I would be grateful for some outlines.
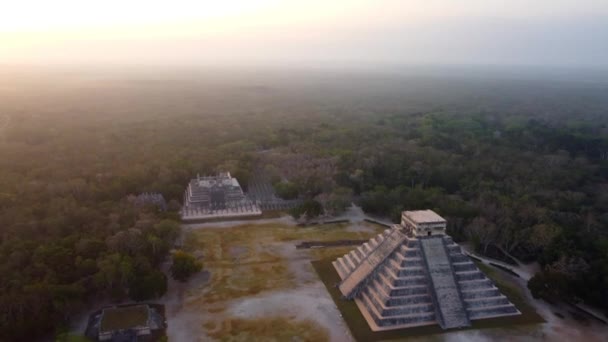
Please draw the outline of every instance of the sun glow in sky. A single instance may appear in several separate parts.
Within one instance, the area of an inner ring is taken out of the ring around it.
[[[513,0],[508,1],[490,0],[307,0],[197,0],[156,1],[152,0],[26,0],[0,1],[0,63],[70,63],[74,62],[131,63],[191,63],[197,61],[237,60],[278,62],[293,61],[407,62],[508,63],[540,62],[543,51],[554,53],[563,48],[565,56],[560,62],[582,62],[607,55],[606,38],[608,34],[608,0],[539,0],[535,1]],[[484,58],[481,48],[502,45],[505,49]]]

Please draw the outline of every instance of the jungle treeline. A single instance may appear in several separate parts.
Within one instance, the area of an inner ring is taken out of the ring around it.
[[[529,284],[535,296],[587,302],[608,311],[608,153],[608,83],[569,79],[524,79],[473,75],[429,76],[348,75],[344,74],[262,76],[255,74],[225,77],[204,74],[92,76],[15,74],[0,83],[0,117],[10,117],[0,136],[0,340],[32,340],[62,332],[70,320],[98,301],[152,300],[167,291],[167,275],[160,270],[179,233],[178,210],[186,184],[194,175],[228,170],[245,185],[265,150],[329,160],[332,172],[285,180],[307,202],[317,200],[324,205],[343,201],[323,201],[323,197],[353,200],[369,213],[398,220],[401,210],[432,208],[449,220],[449,233],[458,241],[470,241],[479,253],[497,250],[525,262],[539,262],[542,270]],[[161,192],[169,204],[167,213],[152,206],[135,206],[132,197],[143,192]]]

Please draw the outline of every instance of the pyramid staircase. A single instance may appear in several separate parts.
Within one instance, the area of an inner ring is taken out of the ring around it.
[[[386,330],[425,325],[438,324],[445,329],[462,327],[470,325],[470,320],[519,314],[518,310],[499,291],[493,284],[460,249],[449,236],[443,235],[430,238],[418,238],[406,235],[399,226],[394,226],[336,260],[332,263],[342,281],[338,286],[345,298],[354,300],[373,331]]]

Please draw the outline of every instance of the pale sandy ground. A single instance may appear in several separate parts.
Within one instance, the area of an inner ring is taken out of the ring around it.
[[[244,220],[224,221],[220,222],[198,223],[182,224],[182,228],[189,229],[196,229],[211,228],[215,229],[220,228],[230,228],[242,225],[260,225],[272,223],[279,223],[290,226],[296,226],[296,221],[292,217],[287,215],[276,218],[265,219],[255,220]]]
[[[289,270],[296,280],[298,287],[288,290],[266,292],[256,296],[242,299],[231,302],[228,311],[231,316],[248,319],[263,317],[274,317],[278,316],[292,318],[296,320],[311,320],[328,331],[331,341],[353,341],[352,337],[338,310],[324,285],[318,278],[310,262],[309,250],[296,250],[293,242],[275,244],[271,248],[279,252],[288,260]]]
[[[225,303],[226,311],[213,314],[213,319],[217,320],[222,317],[231,318],[255,319],[267,317],[286,317],[297,321],[309,320],[324,328],[332,341],[341,342],[354,341],[349,330],[324,285],[318,278],[310,262],[313,260],[310,250],[294,248],[298,241],[272,243],[259,247],[275,255],[281,255],[287,263],[289,271],[298,286],[293,289],[266,291],[255,296],[236,299]],[[201,323],[212,315],[187,303],[197,298],[196,292],[202,292],[208,278],[202,279],[193,279],[184,285],[171,280],[168,293],[160,300],[165,305],[168,323],[167,335],[170,341],[211,341]],[[227,228],[247,224],[257,224],[280,223],[292,226],[296,224],[290,216],[256,221],[239,221],[186,225],[189,230]],[[348,230],[373,232],[373,229],[362,224],[353,224]],[[230,252],[238,256],[239,250],[235,249]]]
[[[201,323],[203,317],[201,316],[204,312],[186,304],[197,297],[191,294],[201,290],[209,280],[209,273],[202,272],[195,277],[191,279],[186,283],[180,283],[170,279],[169,290],[160,302],[165,305],[165,310],[168,326],[166,331],[170,341],[203,341],[207,340],[205,333]]]
[[[285,317],[295,320],[309,320],[326,329],[332,341],[341,342],[353,341],[347,326],[342,319],[336,306],[310,264],[311,258],[308,250],[296,250],[294,241],[263,246],[265,249],[281,255],[288,261],[288,267],[291,274],[296,280],[298,287],[289,290],[267,291],[251,297],[240,298],[226,303],[226,311],[213,314],[217,320],[219,316],[249,319],[254,319],[268,317]],[[164,296],[162,301],[166,306],[168,325],[167,333],[170,341],[203,341],[210,340],[202,327],[201,323],[209,314],[186,304],[196,298],[195,292],[202,291],[207,279],[194,279],[185,284],[171,282],[168,294]]]

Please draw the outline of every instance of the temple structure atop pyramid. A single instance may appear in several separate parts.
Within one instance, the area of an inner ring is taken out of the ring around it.
[[[460,246],[454,242],[450,236],[446,235],[446,220],[431,210],[422,211],[403,211],[401,225],[395,225],[332,263],[341,279],[338,286],[344,298],[354,300],[372,330],[378,331],[426,325],[438,324],[444,329],[468,327],[473,320],[521,314],[518,310],[461,250]]]

